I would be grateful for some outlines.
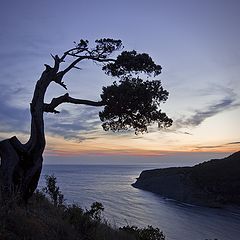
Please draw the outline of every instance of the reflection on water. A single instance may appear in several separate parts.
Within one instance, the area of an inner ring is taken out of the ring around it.
[[[163,230],[169,240],[201,240],[218,238],[218,240],[240,240],[240,209],[234,208],[226,210],[208,208],[183,204],[172,200],[165,199],[155,194],[134,188],[131,185],[139,175],[142,170],[153,168],[148,166],[131,166],[79,165],[46,165],[43,169],[43,174],[55,174],[61,189],[68,203],[74,202],[79,204],[84,207],[89,207],[93,201],[97,201],[102,202],[105,208],[104,215],[110,222],[119,226],[128,224],[131,225],[143,226],[152,225]],[[44,186],[44,180],[42,177],[40,181],[40,186]]]

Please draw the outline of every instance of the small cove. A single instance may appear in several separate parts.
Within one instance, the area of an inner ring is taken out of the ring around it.
[[[44,185],[44,175],[54,174],[57,178],[59,186],[64,194],[67,203],[77,203],[83,207],[88,208],[92,202],[97,201],[102,202],[105,208],[104,215],[111,223],[117,226],[130,225],[144,226],[151,225],[158,227],[166,234],[166,239],[173,240],[189,239],[200,240],[217,238],[219,240],[239,240],[240,234],[240,208],[218,209],[208,208],[184,204],[168,199],[163,198],[158,195],[131,187],[131,185],[139,175],[142,170],[151,169],[162,166],[132,165],[44,165],[43,169],[43,173],[39,184],[39,188]]]

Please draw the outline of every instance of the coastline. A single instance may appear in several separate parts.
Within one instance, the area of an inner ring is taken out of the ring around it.
[[[168,198],[176,200],[184,203],[216,208],[222,208],[228,205],[240,205],[240,188],[239,190],[240,182],[240,152],[236,152],[228,157],[221,159],[215,159],[190,167],[177,167],[157,169],[142,171],[136,182],[132,184],[133,187],[152,192]]]

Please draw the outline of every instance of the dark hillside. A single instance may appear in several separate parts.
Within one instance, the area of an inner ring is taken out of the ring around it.
[[[240,205],[240,151],[222,159],[215,159],[190,167],[168,168],[143,171],[133,186],[139,188],[163,195],[164,196],[185,202],[216,207],[226,204],[236,204]]]

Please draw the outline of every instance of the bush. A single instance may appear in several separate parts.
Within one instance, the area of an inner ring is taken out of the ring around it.
[[[46,187],[43,188],[43,190],[50,198],[50,199],[54,205],[55,206],[63,206],[64,200],[64,196],[61,192],[58,186],[57,185],[57,181],[55,176],[53,175],[46,175],[45,177],[46,183]]]
[[[104,208],[102,204],[103,203],[98,202],[94,202],[91,206],[90,210],[86,210],[86,213],[85,214],[89,216],[92,219],[96,221],[101,221],[101,215],[104,210]]]
[[[132,235],[137,239],[135,240],[165,240],[165,237],[162,231],[159,230],[159,228],[154,228],[151,226],[150,225],[146,228],[139,228],[135,226],[130,226],[128,225],[121,228],[118,228],[122,231],[124,231]]]

